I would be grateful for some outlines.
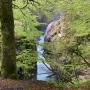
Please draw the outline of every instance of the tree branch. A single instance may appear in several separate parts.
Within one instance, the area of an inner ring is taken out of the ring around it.
[[[13,6],[18,8],[24,16],[26,16],[24,12],[22,10],[18,5],[13,4]]]

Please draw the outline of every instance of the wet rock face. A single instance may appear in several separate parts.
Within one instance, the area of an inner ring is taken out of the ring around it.
[[[50,36],[49,32],[51,31],[52,27],[53,25],[54,27],[55,22],[54,21],[50,23],[49,22],[49,26],[48,24],[44,37],[45,35],[45,39],[43,40],[48,41],[50,40]]]
[[[45,37],[45,41],[53,41],[60,38],[64,36],[65,22],[65,18],[64,17],[60,17],[59,19],[50,23],[47,27],[44,37]]]

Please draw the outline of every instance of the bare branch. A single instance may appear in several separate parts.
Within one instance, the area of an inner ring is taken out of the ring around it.
[[[13,4],[13,6],[19,9],[24,16],[26,16],[24,12],[22,10],[18,5]]]
[[[27,4],[19,9],[23,9],[27,7],[29,3],[29,1],[27,0],[26,3]]]

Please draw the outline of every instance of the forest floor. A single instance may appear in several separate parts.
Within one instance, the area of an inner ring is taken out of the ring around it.
[[[59,88],[53,85],[54,84],[49,84],[48,82],[44,81],[39,81],[35,80],[37,81],[23,80],[12,80],[8,79],[6,80],[1,80],[0,83],[0,90],[90,90],[90,87],[86,87],[76,88]]]

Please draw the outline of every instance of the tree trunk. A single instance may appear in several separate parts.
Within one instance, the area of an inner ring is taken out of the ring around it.
[[[1,27],[2,41],[3,41],[2,46],[2,61],[1,72],[2,78],[8,78],[15,79],[16,77],[16,57],[15,44],[14,29],[14,20],[13,15],[12,4],[12,0],[0,0],[1,2]]]

